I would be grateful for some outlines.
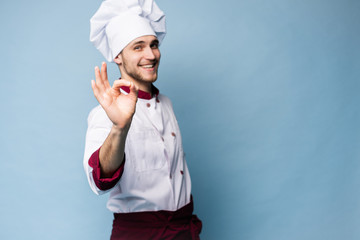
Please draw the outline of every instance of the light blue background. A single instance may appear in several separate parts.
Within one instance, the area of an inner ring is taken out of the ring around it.
[[[360,130],[359,126],[360,56],[360,2],[353,0],[278,0],[180,1],[158,0],[158,4],[167,15],[168,34],[161,48],[162,60],[157,87],[172,99],[182,132],[186,154],[192,177],[196,212],[203,221],[202,239],[289,240],[317,240],[321,239],[350,240],[360,239]],[[101,64],[103,58],[89,42],[89,20],[102,1],[95,1],[28,1],[20,0],[0,2],[0,64],[1,68],[0,95],[1,110],[0,239],[108,239],[111,231],[112,214],[104,207],[108,196],[97,196],[91,192],[84,174],[82,163],[87,113],[97,104],[90,87],[94,66]],[[109,69],[110,79],[115,80],[119,75],[115,65],[111,65]]]

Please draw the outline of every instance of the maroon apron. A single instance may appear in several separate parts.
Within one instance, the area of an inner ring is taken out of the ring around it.
[[[171,240],[200,240],[199,235],[203,225],[196,215],[193,215],[193,200],[190,203],[176,211],[151,211],[145,212],[123,213],[115,213],[114,216],[113,226],[111,240]]]

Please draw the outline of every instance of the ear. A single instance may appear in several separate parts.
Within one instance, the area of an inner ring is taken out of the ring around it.
[[[119,54],[114,58],[114,62],[119,65],[123,64],[122,63],[122,57],[121,53]]]

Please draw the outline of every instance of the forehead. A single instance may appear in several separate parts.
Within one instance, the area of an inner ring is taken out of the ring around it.
[[[135,39],[128,44],[127,47],[137,44],[142,43],[149,44],[155,41],[158,41],[157,37],[152,35],[145,35],[147,36],[142,36]]]

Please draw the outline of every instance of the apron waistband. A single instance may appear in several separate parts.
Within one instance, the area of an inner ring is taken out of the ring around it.
[[[197,216],[192,214],[193,212],[193,202],[191,198],[191,202],[179,209],[175,211],[168,211],[164,210],[158,211],[133,212],[129,213],[114,213],[114,217],[113,228],[117,226],[121,226],[121,228],[130,229],[142,229],[146,228],[159,229],[165,229],[169,227],[173,229],[177,229],[180,231],[189,231],[192,239],[199,239],[199,235],[201,231],[202,227],[202,223]]]

